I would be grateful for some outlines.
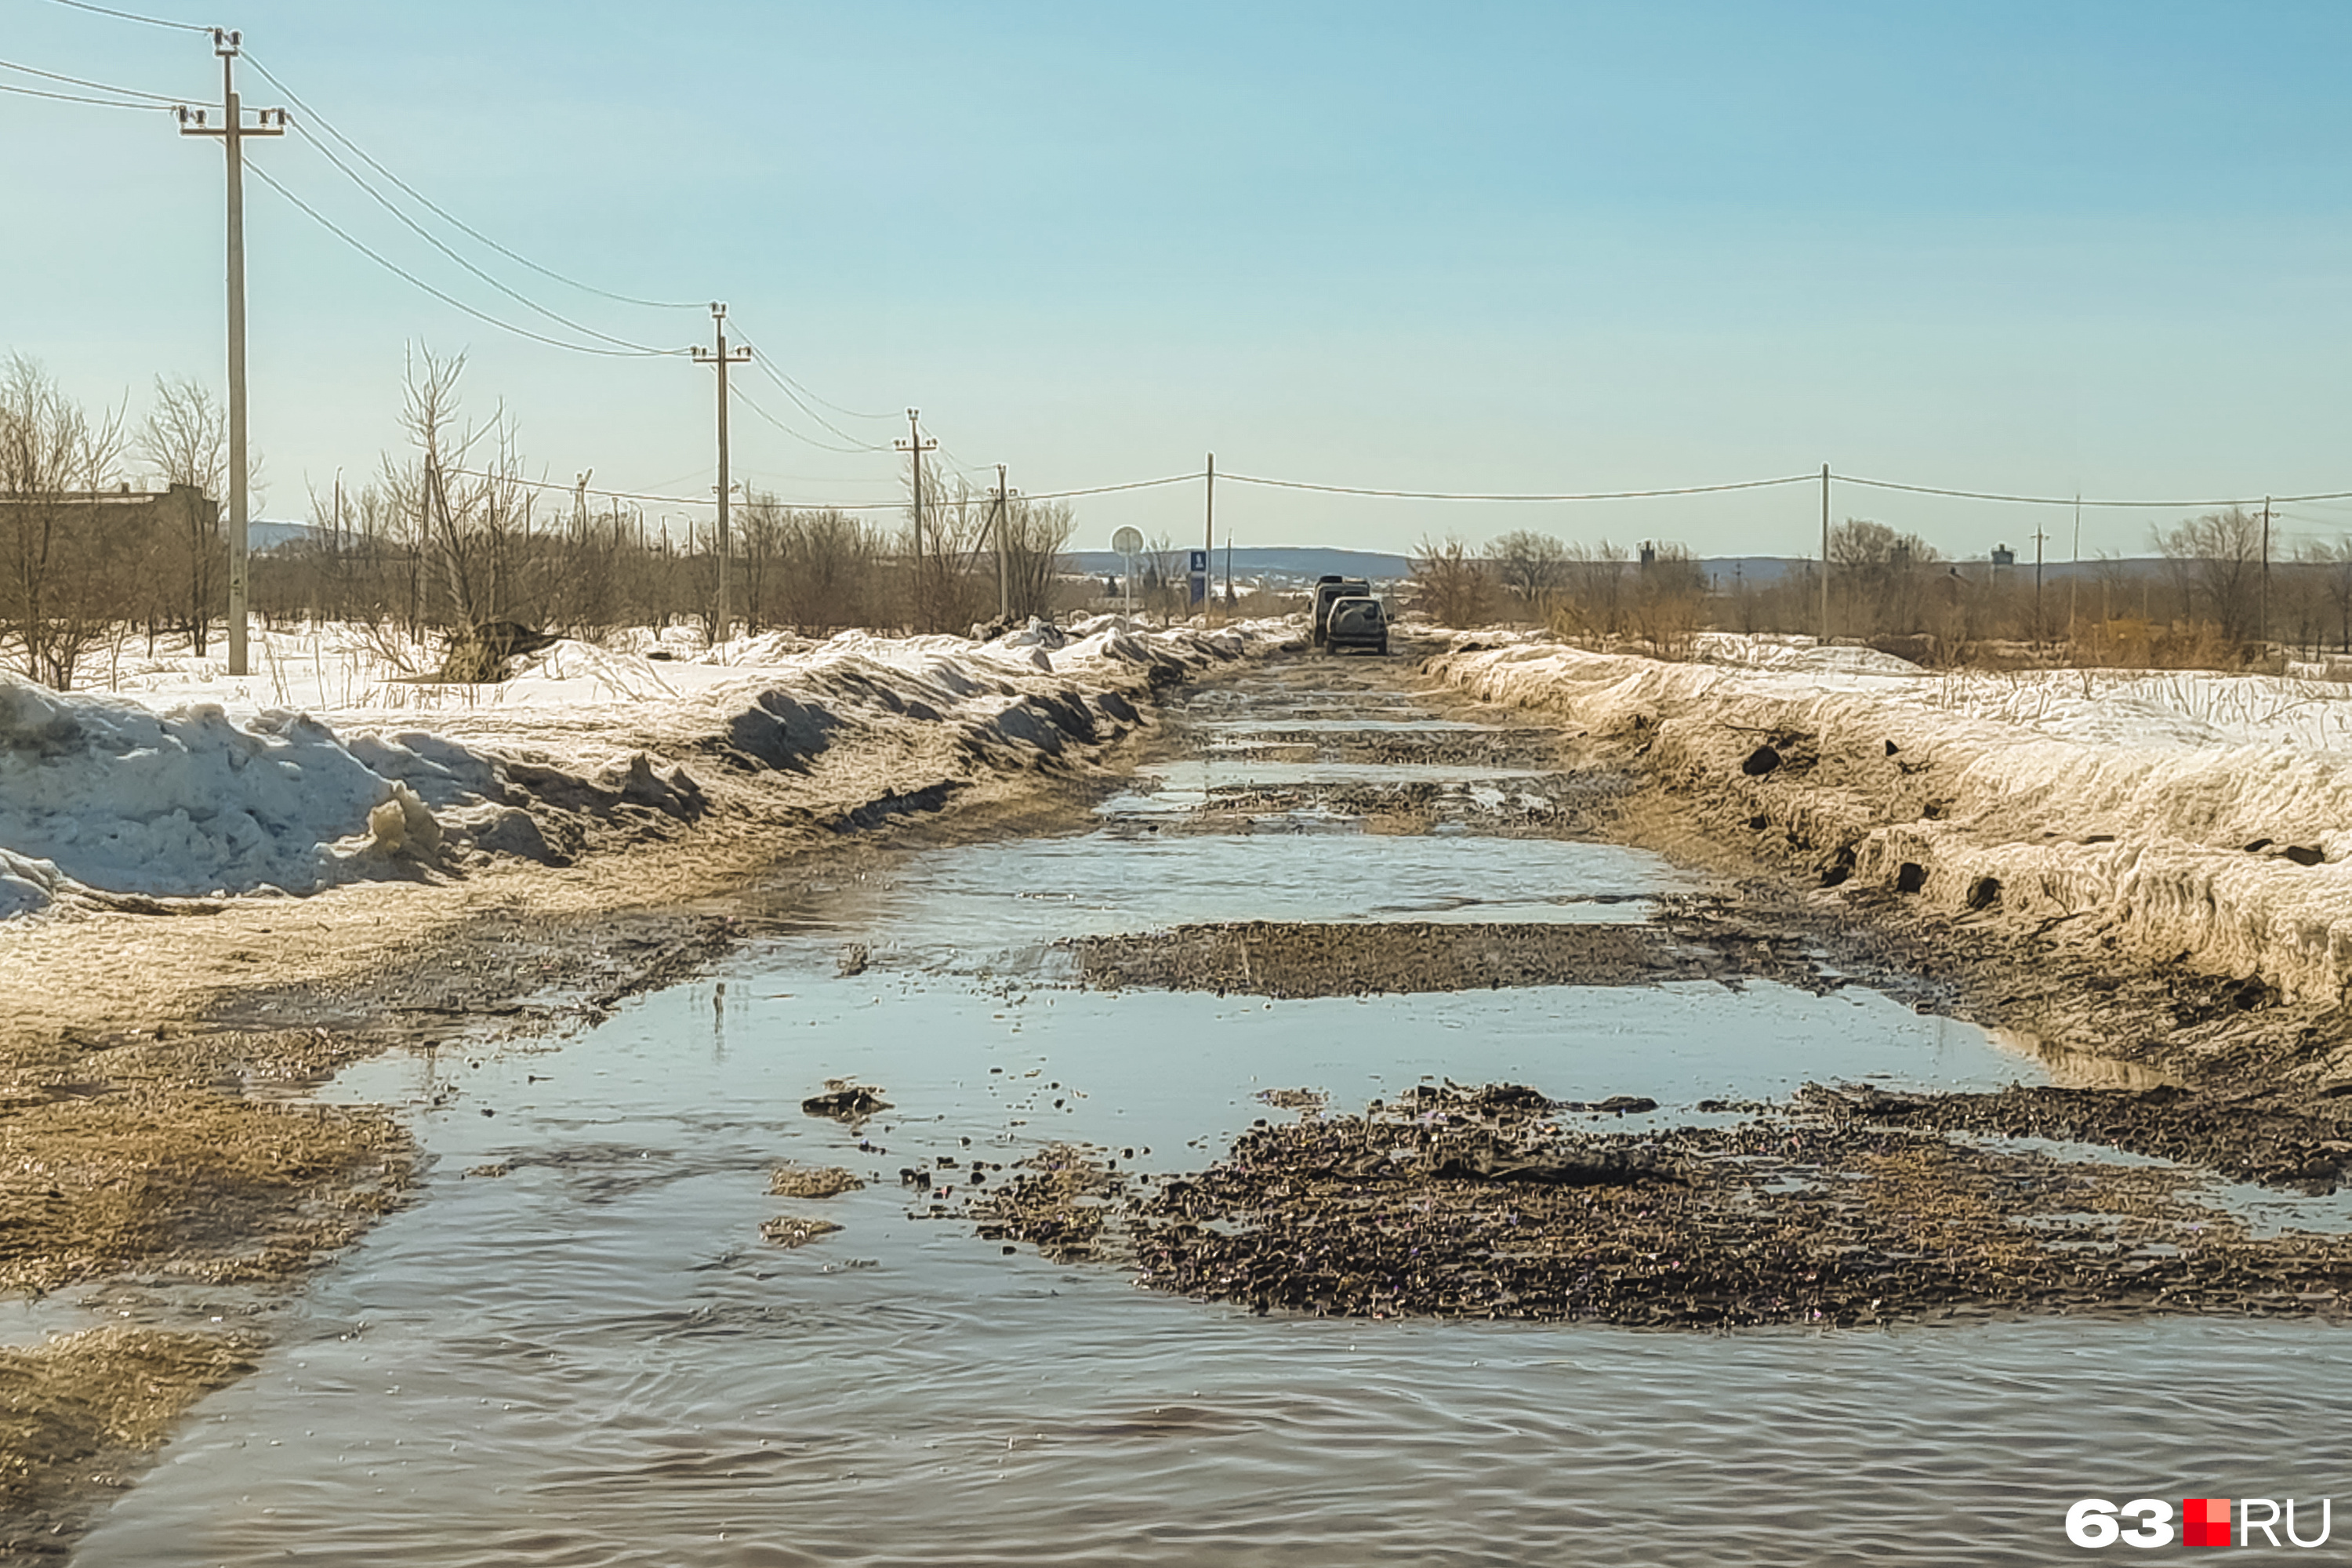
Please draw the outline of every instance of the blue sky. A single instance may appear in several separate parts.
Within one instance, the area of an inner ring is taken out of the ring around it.
[[[2352,347],[2352,100],[2341,88],[2352,6],[2284,4],[1311,5],[566,5],[149,0],[146,15],[239,26],[255,56],[368,152],[455,214],[531,258],[619,292],[728,302],[741,329],[815,394],[892,422],[826,416],[862,442],[887,446],[914,404],[953,459],[1040,491],[1197,468],[1413,489],[1595,490],[1700,484],[1817,468],[1999,491],[2193,497],[2352,489],[2344,415]],[[468,352],[468,409],[512,408],[528,454],[551,476],[688,496],[711,484],[711,373],[679,360],[594,359],[510,338],[385,275],[257,184],[249,191],[254,437],[268,459],[270,516],[300,515],[303,484],[362,472],[394,445],[403,345]],[[0,95],[11,243],[0,247],[0,346],[37,356],[87,400],[141,399],[156,373],[221,378],[220,157],[152,116]],[[1220,485],[1217,511],[1239,542],[1405,547],[1426,532],[1678,538],[1708,553],[1796,553],[1812,548],[1820,503],[1807,488],[1641,504],[1507,507],[1351,500]],[[205,39],[31,0],[0,0],[0,58],[163,94],[214,95],[218,75]],[[548,328],[398,228],[310,147],[292,137],[253,153],[291,189],[404,267],[494,315]],[[738,409],[735,472],[792,499],[886,499],[898,492],[894,456],[822,450]],[[2067,516],[1840,489],[1836,510],[1917,529],[1958,556],[2072,527]],[[618,337],[668,345],[706,340],[708,313],[616,306],[522,270],[449,239],[539,303]],[[1081,544],[1125,522],[1189,542],[1202,530],[1197,486],[1079,501]],[[2150,513],[2089,513],[2084,552],[2142,550]],[[744,380],[751,397],[800,433],[838,446],[764,379]],[[2305,504],[2290,530],[2352,529],[2352,506]],[[247,103],[283,101],[248,72]]]

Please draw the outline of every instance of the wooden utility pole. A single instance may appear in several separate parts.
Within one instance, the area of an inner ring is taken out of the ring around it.
[[[1831,468],[1825,462],[1822,469],[1822,578],[1819,619],[1819,642],[1824,647],[1830,643],[1830,565]]]
[[[230,675],[243,678],[250,673],[247,646],[249,517],[242,163],[242,141],[248,136],[283,136],[287,119],[283,109],[260,110],[258,123],[249,128],[243,123],[241,100],[234,86],[233,65],[239,53],[240,33],[215,27],[211,35],[223,71],[224,95],[222,124],[206,125],[205,110],[179,108],[178,118],[182,135],[220,136],[225,149],[226,170],[226,234],[228,479],[228,634]]]
[[[730,573],[731,541],[728,371],[730,364],[749,363],[752,352],[747,345],[730,350],[725,334],[726,304],[713,301],[709,306],[714,322],[715,348],[708,352],[698,347],[693,353],[696,362],[715,366],[717,373],[717,410],[718,494],[716,542],[717,557],[717,607],[712,641],[713,647],[728,639],[731,630]]]

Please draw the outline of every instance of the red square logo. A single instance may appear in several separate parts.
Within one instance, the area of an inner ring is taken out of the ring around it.
[[[2182,1502],[2182,1543],[2190,1546],[2227,1546],[2231,1544],[2231,1502],[2225,1499],[2189,1499]]]

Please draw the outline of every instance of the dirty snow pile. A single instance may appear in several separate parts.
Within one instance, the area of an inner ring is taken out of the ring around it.
[[[1070,749],[1103,742],[1141,721],[1135,698],[1212,662],[1243,658],[1295,637],[1296,627],[1277,621],[1214,631],[1087,626],[1073,637],[1034,626],[985,645],[950,637],[889,638],[853,631],[822,643],[771,632],[710,648],[645,634],[608,647],[559,641],[499,685],[458,687],[421,680],[375,642],[333,626],[257,639],[256,676],[232,681],[214,659],[169,655],[112,670],[120,692],[60,692],[0,675],[0,921],[64,900],[311,892],[336,883],[500,854],[565,864],[600,836],[697,820],[710,805],[698,780],[788,779],[802,812],[847,814],[961,775],[1054,765]]]
[[[2075,916],[2155,957],[2186,953],[2202,967],[2262,976],[2298,998],[2336,1000],[2352,979],[2352,686],[2260,676],[2095,670],[1933,673],[1871,650],[1712,635],[1685,664],[1589,652],[1551,642],[1458,647],[1432,661],[1436,674],[1484,699],[1556,712],[1592,732],[1640,737],[1662,778],[1721,802],[1752,826],[1818,856],[1825,883],[1910,891],[1948,907],[2042,921]]]
[[[124,699],[62,695],[16,677],[0,677],[0,918],[46,904],[70,882],[138,895],[268,889],[309,891],[336,879],[340,868],[380,845],[370,823],[378,807],[394,806],[374,823],[386,841],[404,838],[411,823],[429,834],[432,818],[412,789],[362,762],[327,726],[300,714],[278,711],[236,724],[215,704],[201,703],[160,715]]]

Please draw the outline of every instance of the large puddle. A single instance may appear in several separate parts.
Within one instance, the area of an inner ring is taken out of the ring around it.
[[[2067,1554],[2063,1514],[2078,1497],[2327,1497],[2344,1476],[2332,1445],[2347,1385],[2326,1326],[2231,1320],[1948,1321],[1874,1331],[1674,1334],[1592,1326],[1272,1318],[1139,1290],[1115,1267],[1062,1267],[925,1214],[900,1169],[1013,1162],[1053,1140],[1088,1140],[1140,1170],[1190,1170],[1269,1109],[1260,1090],[1313,1086],[1344,1109],[1431,1079],[1533,1082],[1558,1098],[1653,1097],[1679,1123],[1699,1100],[1780,1098],[1808,1079],[1943,1089],[2049,1080],[2038,1058],[1872,994],[1687,983],[1294,1001],[1076,989],[1053,960],[1060,939],[1202,920],[1626,920],[1688,879],[1633,851],[1534,838],[1150,833],[1118,814],[1097,834],[912,855],[859,880],[775,895],[776,938],[559,1047],[382,1059],[345,1075],[334,1095],[404,1104],[434,1163],[423,1200],[381,1225],[283,1313],[262,1373],[211,1399],[79,1551],[88,1566],[262,1562],[467,1564],[2045,1563]],[[1267,683],[1268,727],[1358,702],[1390,725],[1413,716],[1396,695],[1305,691]],[[882,1087],[892,1107],[856,1129],[802,1114],[801,1099],[849,1077]],[[847,1166],[869,1184],[822,1202],[769,1196],[768,1173],[783,1161]],[[795,1250],[761,1240],[763,1220],[819,1215],[843,1228]],[[1199,704],[1225,734],[1248,714],[1249,689],[1215,689]]]

